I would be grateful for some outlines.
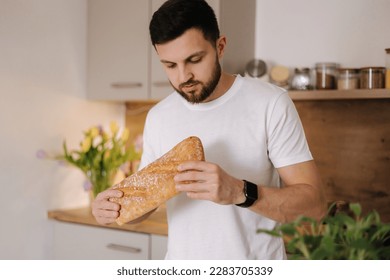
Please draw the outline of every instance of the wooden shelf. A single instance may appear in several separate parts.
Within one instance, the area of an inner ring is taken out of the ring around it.
[[[296,91],[292,90],[288,92],[290,96],[293,100],[328,100],[363,99],[390,99],[390,89],[358,89],[354,90],[318,90]]]

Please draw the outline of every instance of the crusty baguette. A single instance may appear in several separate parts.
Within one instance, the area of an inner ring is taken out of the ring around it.
[[[177,169],[178,165],[185,161],[194,160],[205,160],[203,147],[199,137],[191,136],[181,142],[161,157],[137,172],[131,175],[111,188],[120,190],[125,194],[120,198],[110,198],[111,201],[121,204],[120,214],[116,221],[117,225],[122,225],[142,216],[147,213],[156,208],[179,193],[175,189],[174,176],[178,173]]]

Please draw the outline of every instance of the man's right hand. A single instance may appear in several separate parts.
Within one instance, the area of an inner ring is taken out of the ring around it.
[[[117,197],[119,198],[123,196],[123,192],[118,190],[112,189],[108,189],[98,194],[92,204],[92,213],[98,223],[104,225],[112,224],[119,215],[120,205],[114,202],[110,202],[109,199],[111,197]]]

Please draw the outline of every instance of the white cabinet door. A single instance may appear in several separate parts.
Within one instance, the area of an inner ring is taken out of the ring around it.
[[[102,0],[88,0],[88,46],[87,53],[88,57],[87,68],[87,86],[88,98],[99,100],[109,100],[118,101],[147,99],[149,90],[148,74],[149,68],[149,34],[148,30],[149,14],[149,1],[119,0],[112,1]]]
[[[221,34],[225,35],[227,38],[227,44],[225,54],[223,60],[223,69],[227,72],[233,74],[244,74],[246,64],[251,60],[255,58],[255,25],[256,19],[256,0],[209,0],[209,2],[219,2],[218,10],[219,10],[218,14]]]
[[[59,222],[54,222],[53,251],[53,259],[61,259],[82,260],[86,259],[97,260],[121,259],[128,260],[132,259],[145,260],[150,258],[150,234],[137,233],[126,231],[95,227],[69,223]]]
[[[167,250],[167,246],[168,238],[167,236],[155,235],[151,235],[151,259],[154,260],[161,260],[165,259],[165,257]]]

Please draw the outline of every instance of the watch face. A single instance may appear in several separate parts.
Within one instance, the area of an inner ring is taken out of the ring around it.
[[[246,208],[249,207],[254,204],[254,203],[258,198],[258,190],[257,185],[248,181],[244,180],[244,192],[246,199],[246,201],[240,204],[235,204],[238,206]]]
[[[253,200],[253,202],[257,200],[258,198],[258,192],[257,185],[253,183],[246,181],[245,182],[245,193],[246,197],[252,200]]]

